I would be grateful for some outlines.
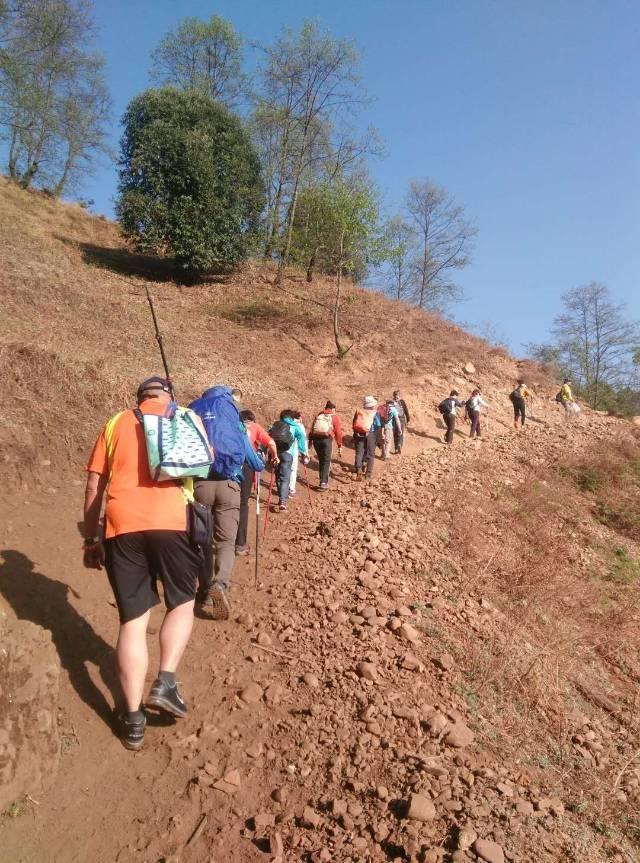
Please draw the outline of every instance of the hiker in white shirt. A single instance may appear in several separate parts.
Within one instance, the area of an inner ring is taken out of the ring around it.
[[[479,389],[475,388],[466,403],[466,414],[471,424],[470,438],[481,438],[480,415],[481,417],[480,409],[483,407],[488,408],[488,403],[483,399]]]

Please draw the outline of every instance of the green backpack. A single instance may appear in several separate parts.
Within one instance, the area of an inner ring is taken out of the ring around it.
[[[187,408],[180,407],[172,402],[163,416],[142,413],[139,409],[133,410],[144,431],[150,472],[154,481],[159,482],[190,477],[206,478],[213,462],[212,452],[206,436],[195,413]]]

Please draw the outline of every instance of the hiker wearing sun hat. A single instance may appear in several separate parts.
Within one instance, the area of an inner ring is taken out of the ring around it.
[[[375,456],[378,433],[382,426],[380,417],[377,412],[378,402],[374,396],[368,395],[364,397],[363,406],[355,411],[352,426],[355,451],[355,467],[356,479],[360,480],[365,472],[368,480],[372,479],[375,462]]]

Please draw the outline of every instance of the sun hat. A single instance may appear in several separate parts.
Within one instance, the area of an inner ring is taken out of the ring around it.
[[[368,409],[377,408],[377,401],[375,397],[371,395],[365,396],[363,404],[364,408]]]

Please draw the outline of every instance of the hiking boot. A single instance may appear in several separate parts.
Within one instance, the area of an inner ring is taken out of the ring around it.
[[[236,556],[245,556],[249,555],[250,551],[250,549],[248,545],[244,545],[246,546],[237,546],[235,552]]]
[[[296,490],[294,489],[290,489],[289,492],[289,496],[291,497],[295,497],[296,495]]]
[[[187,706],[180,693],[178,683],[171,684],[157,677],[150,690],[149,695],[145,703],[147,707],[151,706],[182,719],[187,714],[188,710]]]
[[[277,511],[281,513],[286,513],[287,511],[287,505],[283,503],[282,503],[277,507]]]
[[[131,719],[129,712],[122,712],[115,715],[115,729],[118,737],[125,748],[132,751],[138,751],[143,747],[146,722],[146,718],[144,714],[141,710],[142,716],[138,719]]]
[[[319,488],[322,491],[327,491],[329,487],[327,482],[321,482]]]

